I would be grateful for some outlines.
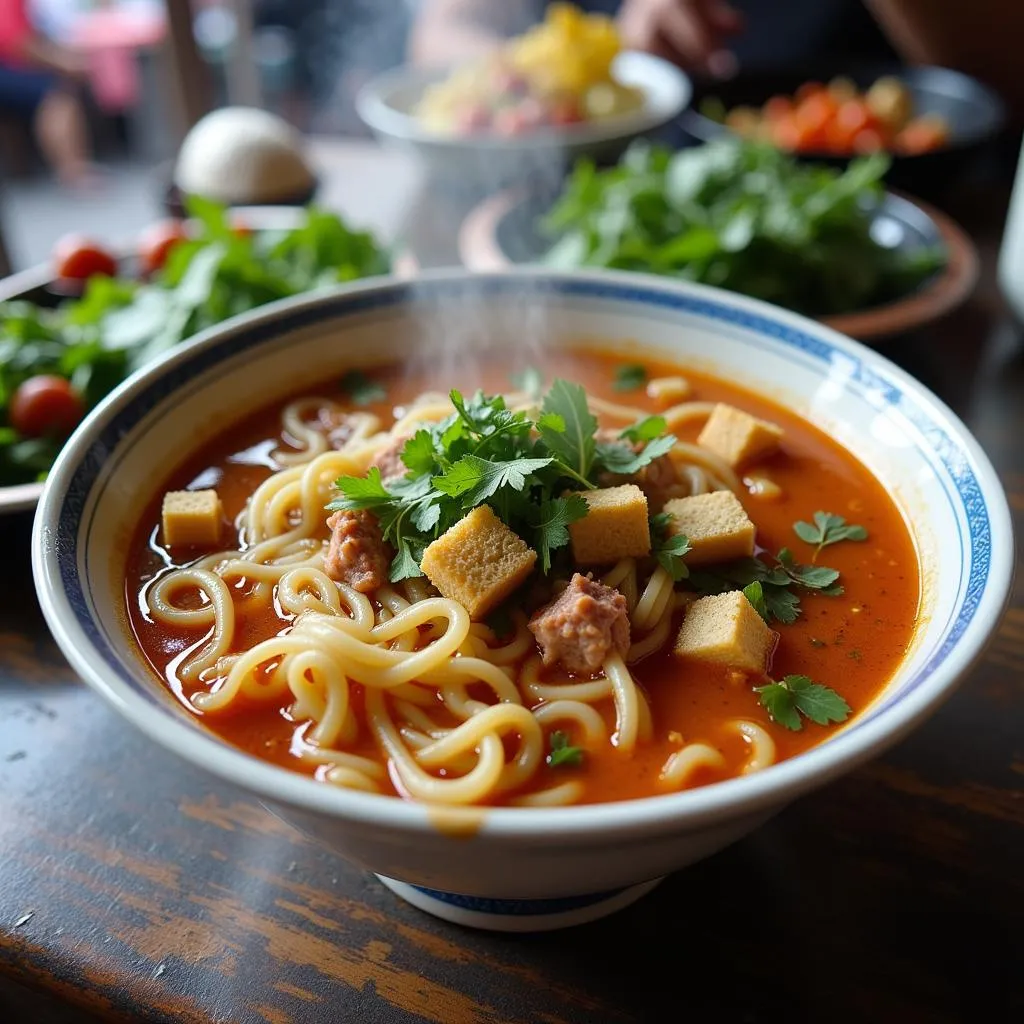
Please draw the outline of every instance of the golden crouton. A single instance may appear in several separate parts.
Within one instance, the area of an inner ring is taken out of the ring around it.
[[[700,598],[689,607],[677,638],[674,652],[680,657],[717,664],[754,673],[764,673],[777,636],[765,623],[741,591],[733,591],[718,595]]]
[[[463,605],[475,621],[481,619],[525,581],[531,572],[537,557],[536,552],[502,522],[488,506],[479,506],[427,547],[422,558],[421,568],[442,595]]]
[[[776,450],[783,433],[782,429],[774,424],[757,418],[735,407],[718,402],[697,439],[697,443],[721,456],[734,467]]]
[[[753,555],[756,528],[740,502],[731,491],[717,491],[710,493],[675,499],[665,502],[664,511],[671,514],[670,533],[686,535],[691,548],[685,557],[687,565],[694,566],[726,561]]]
[[[584,492],[580,495],[587,501],[588,511],[586,516],[568,525],[575,562],[580,565],[595,564],[609,564],[627,557],[643,557],[650,553],[651,545],[646,495],[636,484],[627,484]]]
[[[167,546],[187,545],[212,547],[218,543],[222,532],[223,512],[221,502],[216,490],[199,490],[195,491],[169,491],[164,496],[162,506],[162,518],[163,540]]]

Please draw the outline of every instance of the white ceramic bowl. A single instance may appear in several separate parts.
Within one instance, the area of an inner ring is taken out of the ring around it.
[[[689,78],[671,63],[643,52],[620,52],[613,64],[613,74],[620,83],[641,88],[646,96],[643,106],[634,112],[557,129],[540,129],[514,138],[483,134],[465,137],[447,136],[425,129],[411,112],[428,86],[444,79],[449,71],[404,66],[380,74],[361,88],[356,99],[356,112],[379,140],[415,151],[439,178],[474,179],[489,187],[535,174],[557,179],[567,164],[586,154],[600,160],[614,161],[635,137],[656,130],[676,118],[687,107],[693,91]]]
[[[747,833],[790,801],[873,757],[922,721],[951,692],[995,628],[1008,593],[1014,558],[1006,496],[988,460],[957,418],[915,380],[872,351],[804,318],[725,292],[633,274],[549,273],[527,269],[486,276],[444,271],[407,283],[380,279],[266,307],[207,332],[126,382],[82,425],[63,450],[40,503],[32,542],[38,595],[50,626],[71,664],[132,727],[211,774],[252,793],[283,817],[343,856],[382,876],[405,898],[451,919],[505,929],[551,927],[596,917],[630,901],[666,874],[706,856]],[[173,700],[141,658],[125,625],[122,571],[127,540],[166,468],[216,430],[266,402],[303,387],[317,388],[347,367],[409,357],[416,347],[461,323],[468,342],[481,337],[542,338],[551,344],[582,337],[650,350],[755,387],[797,410],[858,454],[897,500],[916,539],[925,578],[920,626],[902,668],[874,705],[814,750],[760,773],[677,794],[607,805],[439,813],[402,800],[338,789],[252,758],[206,732]],[[471,320],[478,299],[486,316]]]

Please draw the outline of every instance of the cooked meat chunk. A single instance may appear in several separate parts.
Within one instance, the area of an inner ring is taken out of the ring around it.
[[[572,672],[589,673],[598,671],[613,648],[625,656],[630,644],[630,629],[626,599],[621,593],[577,572],[568,586],[555,601],[537,611],[530,620],[529,626],[541,648],[544,665],[559,663]]]
[[[401,435],[391,442],[374,457],[370,464],[380,469],[381,477],[384,482],[402,477],[408,472],[408,468],[402,460],[401,455],[406,443],[409,439],[409,435]]]
[[[332,532],[329,547],[324,562],[325,571],[333,579],[347,584],[359,592],[370,593],[385,584],[389,578],[389,554],[376,517],[367,510],[344,510],[334,513],[326,522]]]

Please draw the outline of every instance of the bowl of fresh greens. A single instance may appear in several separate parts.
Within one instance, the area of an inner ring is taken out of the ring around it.
[[[577,163],[557,194],[502,192],[473,209],[460,230],[460,257],[471,270],[495,270],[522,263],[540,263],[556,269],[603,268],[651,273],[723,287],[811,316],[864,341],[902,332],[939,317],[966,299],[977,280],[977,258],[973,245],[954,223],[936,210],[882,188],[888,158],[880,154],[854,161],[845,169],[809,165],[766,145],[721,141],[676,152],[644,142],[634,144],[614,167],[600,168],[585,160]]]
[[[254,207],[231,210],[206,200],[191,199],[189,221],[156,224],[127,251],[113,252],[82,238],[61,240],[50,263],[0,282],[0,514],[34,507],[47,473],[67,437],[89,411],[137,369],[202,330],[258,306],[342,282],[389,272],[392,257],[369,232],[354,230],[335,214],[315,207],[297,208]]]

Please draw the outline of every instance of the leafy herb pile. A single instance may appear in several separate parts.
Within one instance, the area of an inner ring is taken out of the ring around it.
[[[401,478],[383,481],[379,469],[373,466],[365,477],[343,476],[335,483],[341,495],[328,509],[372,509],[386,538],[397,551],[389,573],[393,581],[421,575],[420,564],[425,547],[479,505],[488,504],[502,520],[538,552],[542,572],[550,571],[553,553],[569,543],[568,524],[586,515],[587,505],[581,496],[563,492],[594,488],[601,473],[632,474],[669,451],[676,442],[661,416],[650,416],[623,430],[616,441],[597,440],[598,422],[588,408],[584,387],[557,378],[543,397],[536,421],[525,412],[508,410],[504,398],[477,393],[468,400],[457,391],[450,392],[455,411],[440,423],[419,430],[405,444],[400,457],[409,471]]]
[[[814,316],[839,314],[887,302],[914,289],[945,262],[945,254],[929,249],[906,251],[887,248],[872,237],[872,215],[884,196],[881,182],[890,162],[881,153],[851,162],[845,171],[805,164],[768,145],[725,140],[677,152],[636,142],[615,167],[600,171],[587,159],[576,165],[560,197],[539,225],[544,235],[557,239],[543,260],[555,267],[604,267],[656,273],[719,286]]]
[[[88,410],[133,371],[190,336],[225,319],[271,301],[336,283],[388,271],[389,259],[370,234],[350,230],[336,215],[311,207],[295,229],[246,233],[233,229],[222,206],[193,197],[188,206],[197,223],[197,235],[174,246],[160,275],[147,282],[124,278],[92,277],[82,297],[51,310],[22,300],[0,304],[0,487],[43,479],[62,445],[62,437],[22,437],[9,422],[9,409],[14,392],[27,379],[45,374],[68,379]]]

